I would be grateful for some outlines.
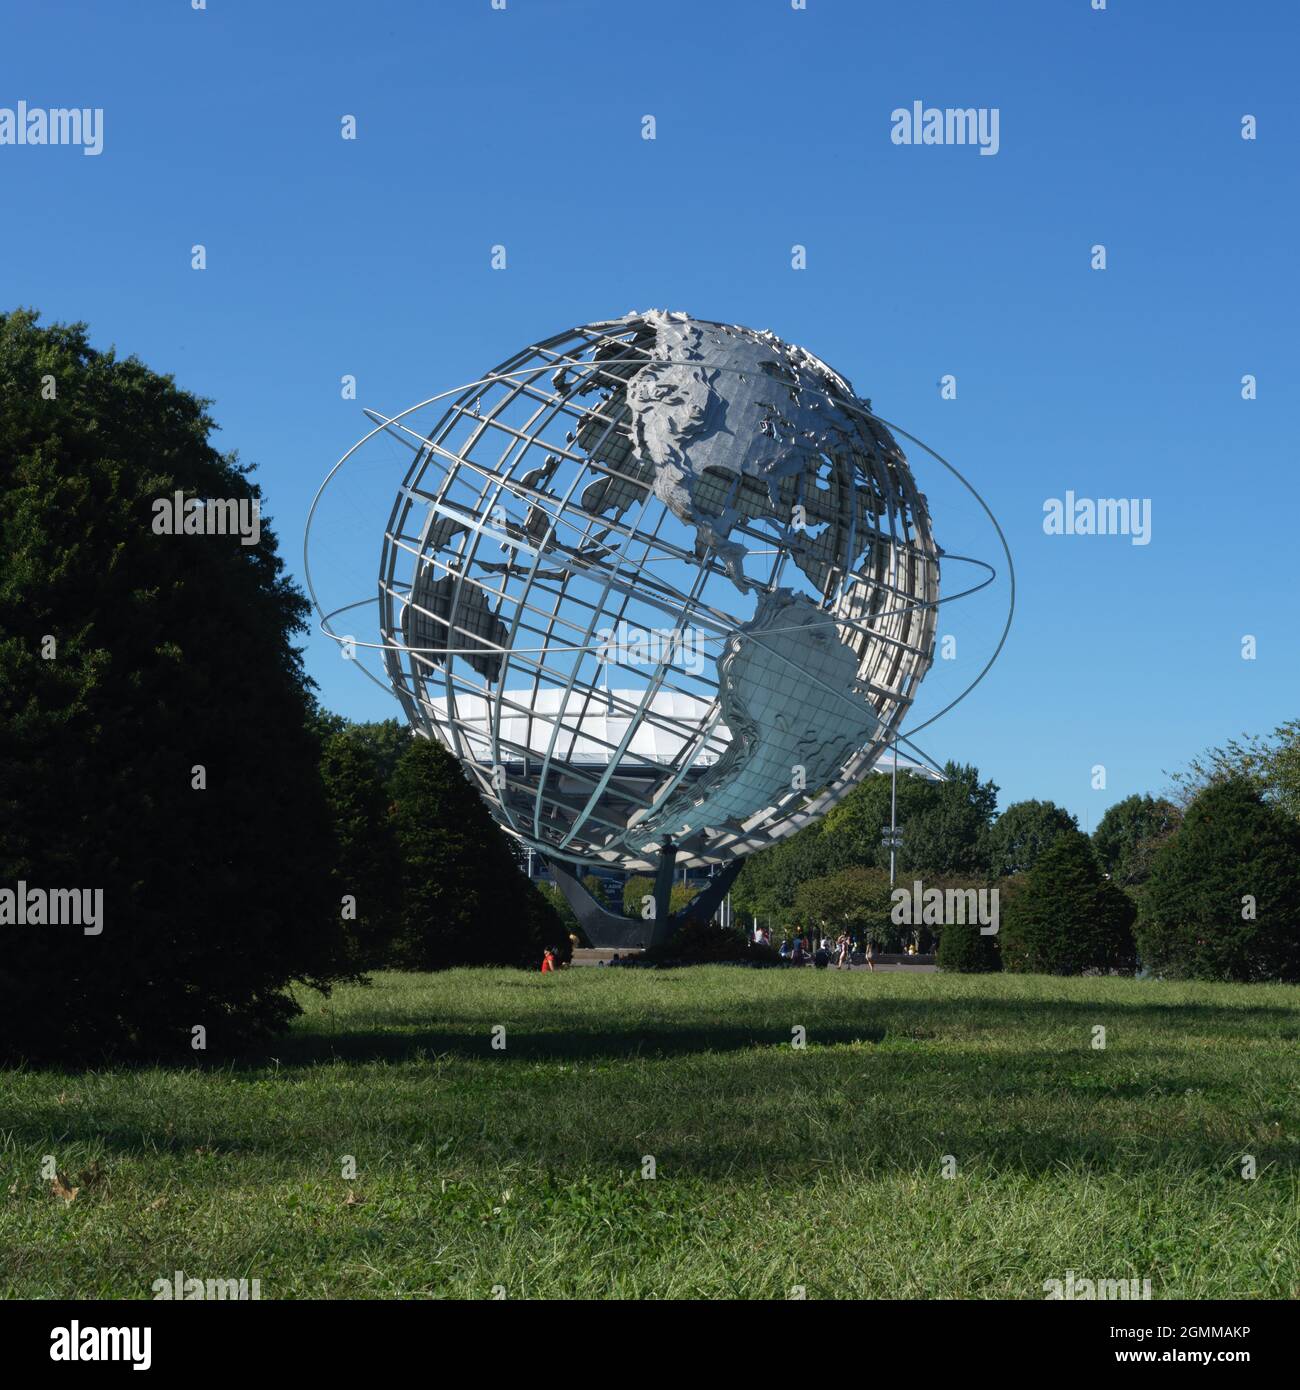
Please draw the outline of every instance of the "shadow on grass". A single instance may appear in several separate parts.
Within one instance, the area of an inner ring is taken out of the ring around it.
[[[707,1181],[804,1182],[815,1172],[853,1172],[865,1179],[934,1168],[947,1153],[958,1156],[963,1172],[1062,1178],[1068,1172],[1239,1182],[1242,1148],[1254,1155],[1261,1175],[1300,1172],[1300,1148],[1280,1129],[1275,1138],[1260,1132],[1281,1106],[1240,1118],[1241,1072],[1214,1073],[1185,1054],[1153,1049],[1136,1055],[1151,1066],[1149,1079],[1107,1073],[1108,1056],[1081,1049],[1077,1056],[1042,1048],[1016,1053],[999,1066],[986,1052],[955,1046],[864,1071],[860,1066],[775,1065],[760,1051],[717,1070],[717,1099],[702,1118],[698,1097],[683,1116],[680,1078],[667,1089],[637,1088],[596,1074],[563,1082],[565,1110],[556,1112],[556,1080],[515,1071],[475,1092],[473,1079],[435,1099],[421,1070],[368,1076],[364,1126],[371,1148],[416,1161],[432,1175],[469,1172],[496,1176],[503,1166],[555,1172],[565,1179],[638,1170],[648,1150],[664,1171]],[[6,1121],[8,1143],[56,1152],[76,1146],[105,1157],[110,1177],[117,1159],[168,1160],[187,1188],[225,1188],[235,1165],[269,1164],[239,1169],[243,1184],[282,1182],[280,1167],[320,1175],[319,1151],[337,1148],[334,1130],[348,1131],[356,1087],[339,1094],[325,1071],[311,1092],[290,1081],[284,1106],[271,1121],[265,1113],[241,1114],[238,1095],[209,1118],[192,1112],[167,1120],[153,1112],[131,1120],[71,1112],[44,1098]],[[227,1069],[225,1079],[238,1088],[245,1078]],[[694,1076],[698,1091],[709,1087],[709,1077]]]
[[[1164,1032],[1219,1032],[1234,1040],[1293,1040],[1300,1035],[1300,998],[1296,1011],[1276,1006],[1229,1007],[1187,1003],[1126,1004],[1110,1001],[876,1000],[864,995],[860,1000],[790,1001],[786,1016],[723,1021],[702,1017],[699,1011],[677,1009],[660,1020],[625,1031],[593,1026],[592,1014],[557,1010],[543,1020],[532,1014],[517,1022],[477,1014],[441,1021],[442,1027],[344,1027],[326,1030],[312,1020],[302,1021],[270,1050],[282,1067],[309,1067],[325,1062],[397,1061],[434,1056],[487,1059],[506,1064],[546,1061],[617,1060],[726,1052],[790,1044],[794,1025],[804,1026],[811,1045],[879,1044],[892,1040],[959,1043],[983,1032],[1007,1033],[1008,1028],[1079,1028],[1082,1034],[1097,1024]],[[508,1040],[505,1049],[493,1049],[491,1029],[504,1020]],[[241,1058],[240,1066],[262,1067],[262,1057]]]
[[[1300,1037],[1300,1004],[1225,1004],[1153,998],[882,997],[864,979],[862,990],[786,997],[757,993],[713,1007],[667,990],[658,1002],[547,993],[478,1002],[403,995],[313,1007],[287,1035],[241,1057],[178,1065],[155,1096],[148,1064],[110,1068],[125,1087],[117,1099],[64,1105],[60,1092],[85,1071],[31,1069],[32,1092],[17,1106],[0,1096],[0,1139],[46,1153],[75,1147],[110,1159],[164,1157],[166,1175],[215,1187],[306,1171],[355,1124],[379,1152],[420,1157],[430,1170],[493,1173],[511,1165],[572,1175],[635,1171],[649,1150],[665,1170],[716,1181],[801,1181],[821,1167],[873,1176],[932,1168],[946,1152],[991,1172],[1044,1177],[1070,1167],[1097,1173],[1230,1178],[1242,1151],[1288,1176],[1300,1167],[1293,1125],[1282,1109],[1289,1075],[1263,1076],[1246,1047],[1278,1049]],[[794,1025],[805,1026],[810,1050],[800,1061],[790,1043]],[[1091,1029],[1107,1026],[1111,1049],[1092,1051]],[[689,1067],[637,1067],[654,1059],[701,1059]],[[507,1027],[506,1049],[491,1047],[496,1023]],[[434,1071],[436,1057],[476,1063]]]

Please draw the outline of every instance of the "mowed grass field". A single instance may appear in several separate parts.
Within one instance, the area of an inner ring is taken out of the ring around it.
[[[156,1278],[258,1278],[262,1298],[611,1298],[907,1297],[1041,1298],[1048,1278],[1150,1278],[1153,1297],[1300,1297],[1300,993],[1289,987],[1196,986],[1126,980],[765,971],[717,967],[672,971],[577,969],[550,976],[494,971],[376,975],[372,986],[302,996],[306,1016],[265,1058],[191,1068],[0,1072],[0,1295],[148,1298]],[[45,1154],[80,1192],[68,1203],[40,1175]],[[1241,1177],[1249,1153],[1258,1176]],[[340,1176],[350,1154],[358,1176]]]

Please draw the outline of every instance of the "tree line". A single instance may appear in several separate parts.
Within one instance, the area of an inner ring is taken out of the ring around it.
[[[936,889],[997,889],[1001,909],[996,933],[969,922],[898,923],[881,830],[890,823],[891,777],[873,773],[822,820],[748,860],[732,893],[736,909],[784,929],[848,930],[892,950],[916,932],[923,950],[937,946],[941,968],[1071,974],[1087,970],[1146,970],[1173,978],[1300,981],[1300,720],[1208,750],[1174,777],[1171,795],[1134,794],[1110,807],[1089,837],[1071,813],[1049,801],[1022,800],[997,813],[998,787],[971,765],[947,764],[942,782],[905,774],[897,780],[898,886],[909,891],[914,880]]]

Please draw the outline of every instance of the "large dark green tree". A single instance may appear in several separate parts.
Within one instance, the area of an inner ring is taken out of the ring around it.
[[[331,871],[336,909],[342,917],[355,965],[362,969],[379,968],[390,961],[397,928],[401,896],[401,869],[382,757],[365,731],[367,726],[352,725],[328,736],[323,743],[320,770],[332,818]]]
[[[787,927],[795,923],[794,892],[800,884],[852,867],[888,869],[890,852],[882,844],[882,829],[890,824],[891,777],[874,773],[849,793],[826,817],[774,846],[749,856],[732,892],[737,910]],[[974,767],[948,763],[943,782],[905,773],[897,779],[897,822],[904,835],[898,858],[898,872],[909,875],[982,877],[988,873],[988,830],[996,809],[997,786],[982,780]]]
[[[979,875],[988,871],[987,835],[996,810],[997,786],[990,781],[982,781],[976,767],[948,762],[941,782],[913,775],[900,775],[897,784],[897,820],[903,840],[897,861],[899,872],[912,874]],[[888,849],[882,845],[882,828],[890,824],[891,780],[887,774],[873,774],[852,792],[826,817],[825,832],[836,867],[849,863],[886,868],[889,861]]]
[[[1163,842],[1177,829],[1182,813],[1168,800],[1147,795],[1134,794],[1111,806],[1103,815],[1092,836],[1094,849],[1103,868],[1119,886],[1133,888],[1145,881],[1149,874],[1152,861]]]
[[[345,733],[355,742],[365,747],[375,758],[379,773],[385,785],[390,782],[398,761],[413,737],[410,727],[405,723],[396,719],[377,721],[355,721],[317,706],[311,723],[322,743],[333,734]]]
[[[1011,804],[994,822],[988,833],[989,869],[994,876],[999,877],[1025,872],[1034,867],[1041,855],[1065,832],[1078,829],[1077,820],[1072,814],[1050,801],[1028,800]]]
[[[1182,824],[1156,854],[1141,895],[1137,934],[1143,962],[1155,971],[1180,978],[1228,980],[1300,980],[1300,825],[1278,806],[1265,801],[1257,785],[1243,778],[1212,782],[1190,803]]]
[[[890,921],[891,900],[888,876],[882,869],[849,867],[822,877],[806,880],[794,893],[794,911],[797,925],[836,938],[841,931],[868,938],[878,947],[891,946],[898,933]]]
[[[825,834],[824,822],[818,821],[785,840],[748,857],[733,886],[732,901],[737,912],[760,919],[778,927],[791,927],[795,922],[794,893],[799,884],[849,865],[852,846],[848,837],[830,838]]]
[[[546,946],[556,946],[565,957],[569,952],[569,938],[553,909],[517,866],[504,835],[494,824],[482,800],[450,753],[429,739],[414,738],[399,758],[391,783],[397,843],[402,866],[402,903],[397,948],[399,961],[413,969],[436,970],[458,965],[537,965]]]
[[[1085,970],[1132,969],[1136,959],[1131,927],[1135,909],[1127,896],[1104,877],[1087,836],[1076,830],[1066,831],[1042,854],[1010,901],[1002,907],[998,946],[1004,970],[1022,973],[1078,974]]]
[[[213,447],[207,404],[136,360],[94,350],[82,325],[42,327],[33,312],[0,315],[0,889],[99,889],[103,894],[102,933],[90,937],[71,926],[4,926],[0,965],[0,1051],[12,1056],[85,1058],[205,1044],[209,1057],[284,1023],[298,1010],[284,989],[295,980],[325,984],[347,971],[342,922],[330,900],[328,819],[297,638],[304,630],[309,605],[286,576],[265,517],[255,545],[236,535],[155,532],[157,498],[261,500],[247,469]]]

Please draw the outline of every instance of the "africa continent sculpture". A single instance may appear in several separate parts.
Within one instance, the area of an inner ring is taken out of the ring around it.
[[[386,528],[379,579],[380,639],[387,679],[413,727],[454,752],[506,832],[548,861],[595,944],[657,943],[673,928],[665,906],[674,863],[713,868],[714,881],[689,910],[711,912],[744,857],[820,817],[867,774],[895,735],[933,658],[940,558],[926,505],[897,441],[845,379],[816,357],[767,333],[656,310],[584,326],[523,349],[422,420],[432,402],[379,422],[380,431],[407,441],[414,455]],[[598,866],[657,874],[656,912],[644,922],[617,917],[595,904],[577,880]]]

